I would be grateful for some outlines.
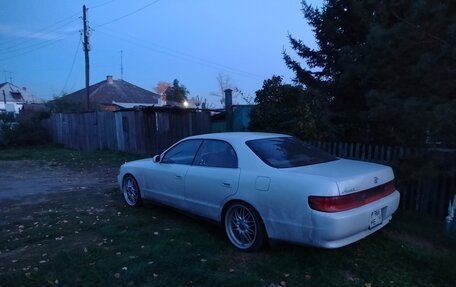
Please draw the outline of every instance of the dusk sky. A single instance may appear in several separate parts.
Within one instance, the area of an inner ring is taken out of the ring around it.
[[[16,86],[25,87],[36,96],[48,100],[64,92],[71,93],[84,87],[84,54],[82,48],[80,31],[82,27],[82,5],[87,5],[89,24],[92,30],[90,40],[91,44],[90,59],[91,69],[90,84],[105,80],[107,75],[113,75],[115,80],[121,78],[120,65],[121,49],[123,53],[124,80],[152,91],[159,81],[171,82],[176,78],[190,90],[189,98],[199,96],[206,99],[215,107],[220,106],[218,99],[210,94],[218,91],[216,76],[221,73],[229,76],[234,84],[247,96],[254,97],[256,90],[260,89],[264,80],[274,75],[282,75],[286,82],[290,82],[294,75],[285,65],[281,54],[284,49],[294,55],[287,39],[288,32],[308,45],[315,46],[313,34],[302,15],[300,0],[212,0],[161,0],[109,1],[18,0],[3,1],[0,13],[0,83],[11,80]],[[306,1],[315,5],[321,5],[322,0]],[[234,103],[245,104],[244,100],[237,98]]]

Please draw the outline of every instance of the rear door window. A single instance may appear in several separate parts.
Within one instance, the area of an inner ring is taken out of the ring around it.
[[[279,137],[275,138],[271,138],[247,141],[246,144],[261,160],[272,167],[281,168],[286,168],[302,166],[320,163],[337,160],[337,158],[329,154],[303,142],[296,138],[292,137]]]

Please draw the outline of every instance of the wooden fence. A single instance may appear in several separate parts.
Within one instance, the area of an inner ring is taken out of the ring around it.
[[[442,218],[447,215],[449,201],[456,193],[456,187],[455,162],[448,159],[449,165],[446,170],[436,170],[429,174],[417,176],[399,175],[396,170],[396,184],[401,196],[400,208],[406,210],[412,210]],[[338,157],[359,160],[369,161],[389,165],[396,169],[399,162],[411,157],[419,157],[429,153],[429,149],[408,148],[366,144],[357,144],[349,143],[312,141],[308,143]],[[450,158],[456,158],[456,150],[435,150],[431,153]]]
[[[170,109],[156,109],[123,110],[114,112],[93,112],[87,113],[53,114],[48,125],[54,142],[62,144],[66,147],[79,150],[101,150],[105,149],[123,151],[140,154],[157,154],[176,141],[190,135],[210,132],[210,113],[202,111]]]
[[[65,147],[80,150],[89,150],[104,149],[117,150],[116,129],[114,117],[114,113],[110,112],[92,112],[90,113],[53,114],[52,113],[49,124],[51,132],[52,138],[55,143],[63,144]]]
[[[117,133],[118,150],[135,153],[144,154],[156,154],[161,152],[178,140],[191,135],[209,133],[210,131],[210,112],[189,110],[176,109],[160,110],[147,109],[145,110],[127,110],[115,112],[115,117]]]

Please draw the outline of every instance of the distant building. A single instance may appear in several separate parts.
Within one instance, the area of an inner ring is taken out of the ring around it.
[[[25,104],[43,104],[44,100],[39,98],[35,96],[31,93],[24,87],[20,88],[9,82],[4,83],[0,84],[0,112],[6,112],[18,114]]]
[[[112,76],[107,76],[105,80],[90,86],[89,89],[89,102],[92,109],[107,111],[114,111],[120,107],[127,108],[131,108],[137,106],[157,106],[161,105],[160,95],[132,84],[123,80],[114,80]],[[86,91],[85,88],[59,98],[58,100],[67,103],[77,105],[80,107],[84,107],[86,95]]]

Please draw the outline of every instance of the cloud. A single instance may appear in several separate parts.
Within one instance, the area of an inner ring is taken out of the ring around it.
[[[35,31],[22,28],[10,25],[0,24],[0,35],[3,35],[16,38],[42,40],[53,40],[60,39],[65,37],[69,34],[73,33],[79,30],[76,28],[66,28],[59,31],[54,31],[58,29],[43,29]]]

